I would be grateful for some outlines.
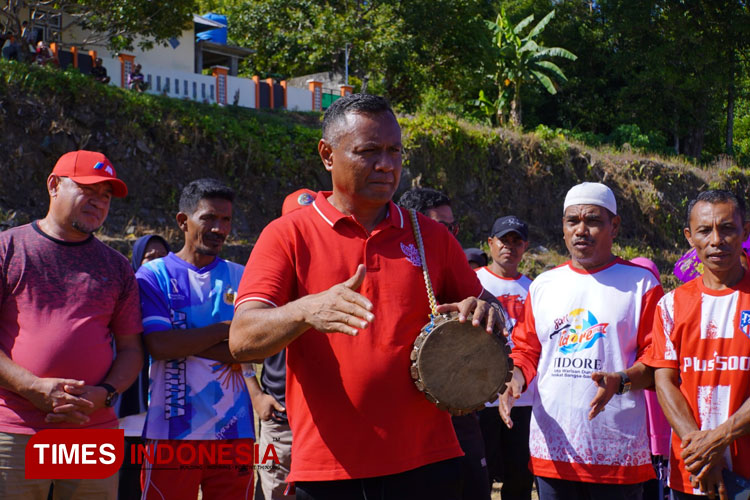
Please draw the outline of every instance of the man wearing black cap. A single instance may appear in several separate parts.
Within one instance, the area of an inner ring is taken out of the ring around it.
[[[142,328],[137,285],[132,268],[126,258],[92,236],[106,220],[112,197],[125,197],[127,186],[118,178],[110,161],[100,152],[76,151],[62,155],[46,181],[51,204],[44,219],[0,233],[0,499],[46,499],[53,481],[49,479],[25,479],[24,450],[32,435],[43,429],[78,428],[116,428],[117,422],[113,407],[120,392],[130,386],[140,370],[143,356],[140,335]],[[106,479],[54,480],[55,498],[112,499],[116,497],[117,479],[116,475]]]
[[[480,425],[484,439],[490,485],[496,480],[503,483],[502,490],[503,500],[527,500],[531,498],[533,476],[528,468],[529,452],[529,424],[536,383],[532,381],[532,385],[515,404],[512,410],[512,417],[515,424],[512,429],[508,429],[502,421],[497,409],[498,402],[488,403],[486,408],[480,412]],[[477,270],[477,274],[484,288],[498,298],[508,314],[511,327],[522,317],[525,300],[532,280],[518,271],[518,266],[528,246],[528,225],[513,215],[498,218],[494,223],[488,241],[493,263]],[[512,334],[508,338],[512,346]]]

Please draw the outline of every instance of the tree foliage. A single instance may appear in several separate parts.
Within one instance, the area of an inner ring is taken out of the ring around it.
[[[555,99],[531,89],[525,100],[527,122],[609,135],[619,125],[637,124],[644,133],[659,133],[666,137],[673,151],[701,159],[707,152],[713,155],[726,151],[728,144],[727,137],[739,137],[737,131],[732,132],[731,101],[735,102],[735,115],[741,120],[742,99],[748,99],[742,83],[747,73],[748,44],[750,40],[750,13],[747,0],[601,0],[597,1],[507,0],[503,3],[510,18],[516,22],[531,14],[542,15],[553,7],[557,10],[556,20],[543,32],[546,44],[565,46],[579,56],[578,62],[566,69],[567,80],[564,93]]]
[[[346,44],[351,44],[349,71],[362,88],[387,95],[394,103],[408,110],[417,107],[426,88],[448,89],[454,95],[475,95],[480,84],[478,71],[482,66],[488,36],[482,32],[483,18],[492,14],[488,3],[480,0],[413,0],[406,2],[395,0],[329,0],[245,0],[226,9],[230,22],[230,36],[234,42],[256,50],[247,73],[290,77],[325,71],[344,73],[344,54]]]
[[[144,48],[149,48],[155,43],[161,43],[172,37],[179,36],[185,28],[189,26],[197,6],[196,0],[172,0],[168,1],[138,0],[7,0],[0,11],[0,20],[4,22],[10,32],[21,35],[21,23],[27,15],[37,9],[59,12],[63,14],[61,27],[63,32],[76,26],[88,32],[82,45],[105,44],[112,50],[132,49],[134,42]]]
[[[513,27],[504,11],[498,14],[496,21],[486,23],[493,34],[492,39],[497,55],[497,70],[494,76],[494,81],[498,88],[498,99],[493,103],[487,102],[481,90],[479,104],[484,107],[490,105],[496,108],[498,123],[503,123],[509,100],[510,102],[510,117],[513,125],[520,126],[522,122],[522,110],[521,91],[525,83],[536,82],[550,94],[556,94],[559,84],[567,81],[565,74],[550,58],[562,58],[575,61],[577,57],[572,52],[560,47],[546,47],[536,41],[555,14],[553,10],[548,13],[530,30],[526,36],[522,36],[523,31],[534,21],[534,14],[529,15]],[[512,98],[508,99],[508,92],[512,92]]]

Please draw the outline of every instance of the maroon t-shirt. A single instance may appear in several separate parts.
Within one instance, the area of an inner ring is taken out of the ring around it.
[[[113,359],[112,334],[125,335],[141,333],[142,329],[138,290],[133,271],[125,257],[93,237],[81,242],[74,243],[61,241],[44,234],[35,222],[0,233],[0,349],[14,362],[40,377],[56,377],[78,379],[92,385],[100,383],[109,371]],[[70,427],[72,424],[50,424],[45,422],[45,413],[16,393],[0,388],[0,432],[31,434],[40,429]],[[112,408],[104,408],[90,415],[91,421],[83,427],[114,427],[117,421]]]

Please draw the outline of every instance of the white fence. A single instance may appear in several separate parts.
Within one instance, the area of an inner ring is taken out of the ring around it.
[[[142,71],[146,81],[149,85],[147,92],[176,98],[193,100],[198,102],[217,103],[217,77],[165,68],[163,69],[143,66]],[[250,108],[258,107],[255,82],[251,79],[231,76],[226,76],[226,104]],[[308,89],[288,86],[286,90],[286,109],[297,111],[309,111],[313,110],[312,92]],[[121,62],[115,58],[103,57],[103,63],[111,78],[111,84],[119,86],[121,81]],[[274,103],[276,108],[283,108],[283,103]],[[127,86],[127,74],[122,80]]]
[[[154,94],[159,94],[177,98],[184,98],[200,102],[211,103],[215,103],[217,99],[216,86],[216,77],[193,73],[173,71],[163,72],[149,71],[145,68],[144,74],[147,82],[150,84],[147,92]]]
[[[295,87],[287,86],[286,92],[287,92],[287,110],[306,111],[312,111],[312,94],[309,89],[304,89]]]
[[[235,104],[235,99],[237,100],[236,104],[243,107],[252,108],[256,108],[255,99],[255,82],[251,79],[228,76],[227,104]]]

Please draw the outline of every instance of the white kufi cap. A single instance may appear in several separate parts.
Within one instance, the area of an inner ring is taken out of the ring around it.
[[[599,183],[584,182],[573,187],[567,193],[564,203],[563,212],[570,206],[575,205],[593,205],[602,207],[608,209],[612,214],[617,215],[617,206],[614,194],[610,188],[603,184]]]

